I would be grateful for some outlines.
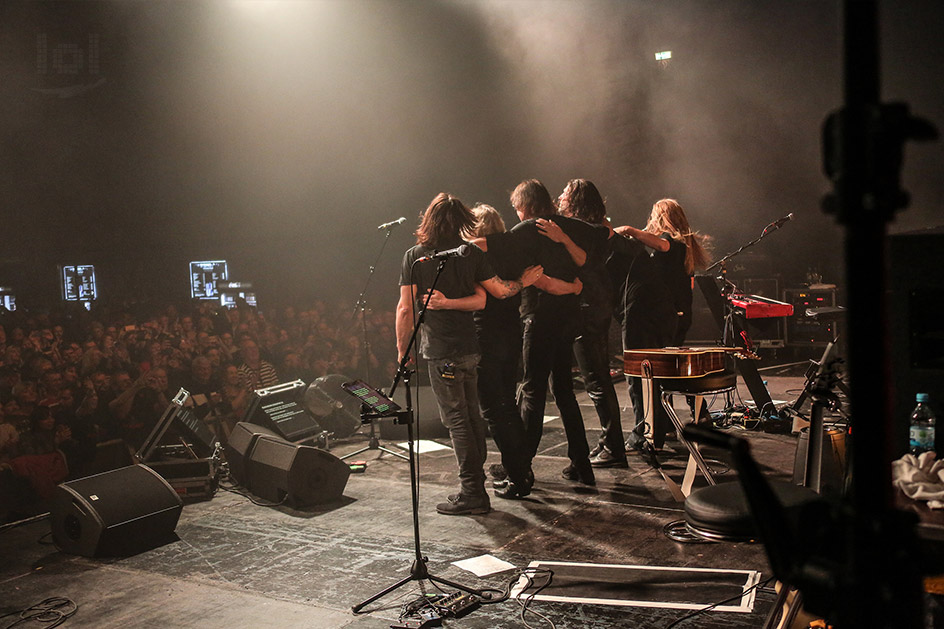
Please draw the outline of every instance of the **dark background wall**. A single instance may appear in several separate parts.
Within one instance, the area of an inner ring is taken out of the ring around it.
[[[14,287],[23,308],[57,300],[56,264],[96,263],[103,298],[138,291],[180,300],[188,296],[187,261],[227,258],[232,278],[255,283],[262,301],[320,298],[354,302],[385,240],[375,226],[403,215],[409,220],[385,244],[370,291],[370,303],[393,307],[399,263],[419,213],[440,190],[497,206],[512,224],[507,193],[523,178],[538,177],[556,194],[572,176],[595,180],[615,222],[642,225],[653,201],[667,195],[683,202],[695,227],[712,235],[720,255],[756,238],[768,223],[792,211],[797,218],[738,259],[743,273],[759,277],[780,273],[786,285],[802,282],[812,268],[827,282],[842,283],[841,232],[818,206],[829,185],[820,171],[819,132],[825,115],[842,103],[838,2],[647,1],[317,2],[156,2],[3,2],[0,6],[0,285]],[[943,126],[941,3],[931,0],[883,3],[883,96],[901,101]],[[938,225],[942,204],[941,143],[908,146],[904,181],[913,203],[891,228],[895,231]],[[674,51],[667,66],[654,61],[655,51]]]

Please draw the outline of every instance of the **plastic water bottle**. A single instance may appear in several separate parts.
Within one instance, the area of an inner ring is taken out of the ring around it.
[[[935,431],[936,417],[928,404],[929,398],[928,393],[917,393],[916,398],[917,405],[911,415],[909,432],[911,453],[917,455],[921,453],[935,450]]]

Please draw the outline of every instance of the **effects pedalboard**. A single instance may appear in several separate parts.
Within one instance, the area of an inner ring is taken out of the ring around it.
[[[400,620],[390,625],[391,629],[424,629],[441,625],[443,618],[460,617],[479,606],[479,598],[473,594],[461,591],[446,595],[423,596],[405,605]]]

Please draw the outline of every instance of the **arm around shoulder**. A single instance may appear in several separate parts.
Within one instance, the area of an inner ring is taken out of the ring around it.
[[[627,225],[613,228],[616,233],[633,238],[639,241],[643,244],[651,248],[661,252],[665,252],[669,250],[670,244],[668,240],[646,231]]]

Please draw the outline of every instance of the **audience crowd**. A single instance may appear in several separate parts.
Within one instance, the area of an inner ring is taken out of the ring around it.
[[[195,302],[186,306],[100,308],[49,313],[0,312],[0,522],[25,512],[27,506],[50,496],[58,483],[102,470],[102,451],[135,452],[181,388],[190,392],[195,411],[224,441],[233,425],[243,419],[254,389],[298,379],[308,383],[331,373],[363,378],[368,374],[378,382],[391,382],[397,366],[393,311],[352,313],[350,304],[329,305],[319,301],[305,308],[287,306],[263,313],[241,302],[236,308],[223,308],[211,302]]]

